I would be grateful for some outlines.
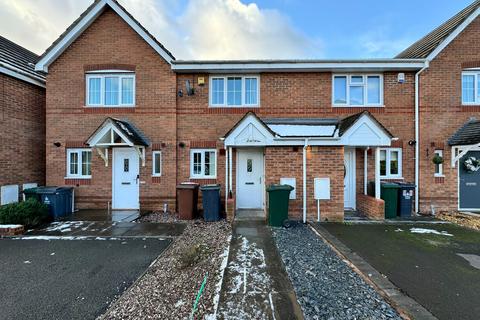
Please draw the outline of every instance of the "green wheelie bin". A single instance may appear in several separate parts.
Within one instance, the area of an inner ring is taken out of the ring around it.
[[[398,191],[401,187],[395,183],[381,183],[381,199],[383,199],[385,203],[385,219],[393,219],[397,217],[398,199]]]
[[[289,196],[291,191],[293,190],[293,187],[289,185],[271,185],[267,187],[268,197],[268,222],[269,226],[279,227],[283,226],[284,221],[288,219]]]

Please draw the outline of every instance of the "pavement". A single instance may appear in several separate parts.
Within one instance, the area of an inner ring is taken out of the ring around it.
[[[264,221],[255,220],[251,221],[234,221],[233,231],[228,262],[224,276],[218,311],[218,319],[303,319],[302,311],[296,299],[295,293],[273,240],[271,230],[266,226]]]
[[[111,302],[133,283],[167,247],[173,239],[159,238],[133,238],[113,240],[68,240],[64,236],[63,240],[36,240],[28,238],[0,239],[0,304],[1,308],[0,319],[8,320],[13,319],[94,319],[105,311]]]
[[[321,224],[321,228],[327,231],[333,238],[337,239],[355,254],[363,259],[404,293],[426,308],[432,314],[439,319],[477,319],[480,312],[480,258],[480,232],[464,228],[451,224],[428,223],[416,222],[417,223],[359,224]]]

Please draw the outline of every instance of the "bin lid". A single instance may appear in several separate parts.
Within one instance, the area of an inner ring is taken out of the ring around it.
[[[386,182],[382,182],[381,185],[382,188],[389,189],[398,189],[401,187],[396,183]]]
[[[185,182],[176,186],[177,189],[195,189],[199,188],[199,184],[191,182]]]
[[[36,193],[41,194],[53,194],[57,192],[62,187],[54,186],[46,186],[42,187],[37,187]]]
[[[273,184],[269,186],[268,185],[267,190],[266,188],[267,192],[274,191],[292,191],[294,188],[292,186],[288,185]]]
[[[400,182],[396,184],[398,184],[401,188],[415,188],[415,184],[412,183]]]
[[[204,185],[200,187],[201,192],[202,191],[213,190],[220,190],[221,186],[220,184],[207,184],[209,185]]]
[[[34,187],[32,188],[28,188],[23,190],[22,192],[26,194],[33,194],[37,193],[37,191],[38,187]]]

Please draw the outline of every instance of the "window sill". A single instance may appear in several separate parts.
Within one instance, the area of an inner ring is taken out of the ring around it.
[[[212,108],[223,108],[234,109],[251,108],[260,108],[260,105],[210,105],[207,107]]]
[[[215,180],[218,178],[215,176],[194,176],[196,177],[191,177],[188,179],[193,180]]]
[[[65,176],[64,179],[79,180],[87,180],[92,179],[92,176]]]
[[[384,105],[338,105],[332,104],[332,108],[383,108],[386,106]]]
[[[382,176],[381,175],[380,180],[404,180],[404,178],[402,177],[396,177],[386,176]]]
[[[437,178],[443,178],[446,176],[442,174],[434,174],[434,177]]]

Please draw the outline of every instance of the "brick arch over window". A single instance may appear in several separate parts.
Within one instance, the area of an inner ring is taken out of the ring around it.
[[[476,60],[478,61],[471,61],[462,63],[462,69],[476,68],[480,68],[480,60]]]
[[[117,64],[108,63],[104,64],[95,64],[85,65],[84,68],[85,72],[93,71],[108,70],[122,70],[135,72],[136,68],[136,66],[135,65],[125,64]]]

